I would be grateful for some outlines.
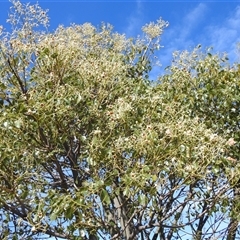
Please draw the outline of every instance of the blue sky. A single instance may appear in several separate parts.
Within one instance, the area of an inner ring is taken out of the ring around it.
[[[114,25],[114,30],[125,34],[130,37],[134,37],[141,33],[141,27],[146,23],[157,20],[160,16],[171,24],[165,31],[163,35],[161,44],[164,46],[157,55],[164,68],[170,63],[172,52],[176,50],[193,49],[196,45],[200,44],[204,47],[213,46],[216,52],[225,52],[229,53],[229,57],[232,62],[240,60],[236,51],[236,45],[240,40],[240,0],[224,0],[215,1],[205,0],[201,1],[159,0],[152,1],[130,0],[74,0],[70,1],[56,0],[38,0],[39,4],[45,9],[49,9],[50,21],[50,30],[54,30],[60,23],[67,27],[72,23],[83,24],[81,23],[90,22],[95,26],[100,25],[102,21]],[[8,0],[0,0],[0,25],[6,26],[6,19],[11,5]],[[21,2],[37,2],[35,1],[27,1],[25,0]]]

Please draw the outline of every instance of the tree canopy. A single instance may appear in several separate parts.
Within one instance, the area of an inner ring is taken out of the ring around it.
[[[143,36],[129,39],[125,35],[114,32],[111,25],[106,24],[96,27],[89,23],[67,27],[60,26],[53,32],[47,31],[48,21],[47,11],[42,10],[38,4],[32,5],[13,0],[9,21],[13,27],[11,32],[1,31],[0,54],[0,201],[0,239],[40,239],[52,237],[59,239],[123,239],[127,240],[144,239],[154,240],[195,239],[222,239],[233,240],[239,238],[238,230],[240,201],[239,162],[239,85],[240,68],[238,64],[230,64],[226,55],[215,54],[210,50],[203,50],[198,45],[193,51],[174,52],[172,63],[161,76],[151,80],[149,76],[155,61],[155,57],[160,45],[160,37],[168,23],[161,19],[143,26]]]

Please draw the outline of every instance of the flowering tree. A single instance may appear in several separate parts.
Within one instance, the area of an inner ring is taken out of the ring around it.
[[[229,186],[228,194],[221,203],[222,210],[218,212],[218,222],[225,226],[221,229],[223,238],[230,240],[239,238],[239,196],[239,180],[238,176],[239,170],[239,142],[240,138],[239,131],[239,110],[240,105],[239,98],[239,64],[229,66],[227,55],[213,55],[210,48],[205,54],[200,52],[200,45],[192,52],[178,52],[174,53],[173,61],[173,65],[169,67],[167,74],[160,78],[162,91],[168,92],[168,98],[175,98],[176,101],[188,106],[188,115],[191,117],[198,117],[206,126],[214,131],[216,135],[221,136],[227,139],[228,150],[224,154],[228,162],[228,167],[223,164],[217,165],[215,164],[211,166],[211,173],[215,180],[218,176],[222,176],[224,184]],[[210,218],[207,212],[203,218]]]
[[[61,26],[53,33],[43,32],[41,26],[48,27],[48,15],[37,5],[24,4],[14,0],[9,20],[12,25],[12,33],[1,32],[0,54],[0,72],[1,76],[0,89],[1,104],[0,127],[0,209],[0,224],[1,239],[38,239],[48,236],[65,239],[180,239],[184,238],[205,239],[234,239],[237,235],[238,216],[237,211],[238,184],[237,143],[238,92],[233,88],[225,86],[222,81],[238,85],[238,68],[231,71],[222,65],[218,56],[210,57],[195,51],[191,54],[184,53],[175,56],[175,63],[165,75],[159,78],[160,83],[150,81],[148,75],[154,63],[154,53],[159,47],[160,36],[167,23],[161,20],[143,26],[144,38],[128,39],[123,35],[113,32],[112,27],[106,24],[96,28],[90,24],[75,25],[65,28]],[[223,120],[227,108],[228,119]],[[226,100],[226,108],[220,107]],[[228,92],[227,98],[223,89]]]

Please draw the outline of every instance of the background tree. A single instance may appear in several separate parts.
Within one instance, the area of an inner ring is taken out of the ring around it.
[[[239,180],[238,176],[239,166],[239,114],[239,64],[229,65],[226,54],[218,55],[213,55],[210,48],[204,53],[200,52],[200,46],[190,52],[185,51],[180,53],[174,52],[173,65],[169,67],[169,73],[160,78],[162,90],[168,92],[171,98],[175,98],[175,100],[189,106],[188,115],[193,118],[197,117],[218,135],[228,139],[229,149],[226,154],[227,159],[233,167],[227,168],[223,165],[212,168],[215,178],[219,175],[224,176],[225,180],[229,186],[229,191],[227,197],[221,205],[227,208],[223,212],[227,211],[228,221],[225,222],[224,235],[227,239],[237,239],[239,218]],[[225,214],[219,220],[219,222],[224,222]]]
[[[47,235],[64,239],[181,239],[185,238],[202,239],[236,239],[238,184],[237,142],[238,92],[229,85],[238,86],[238,68],[231,70],[224,66],[219,56],[211,56],[195,51],[191,54],[184,53],[174,56],[175,64],[170,67],[170,72],[160,78],[160,83],[150,81],[148,75],[153,65],[154,53],[159,47],[160,36],[167,23],[160,19],[143,27],[144,37],[135,39],[128,39],[123,35],[113,32],[112,27],[104,24],[97,29],[90,24],[74,25],[67,28],[60,26],[54,33],[42,32],[42,25],[47,27],[48,19],[46,12],[37,5],[23,4],[14,0],[9,20],[12,25],[12,33],[1,33],[0,54],[1,93],[0,139],[0,175],[1,239],[39,239]]]

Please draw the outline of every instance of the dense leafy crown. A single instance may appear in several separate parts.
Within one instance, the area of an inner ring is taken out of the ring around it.
[[[67,27],[59,26],[54,33],[41,30],[48,25],[47,12],[42,10],[38,5],[23,4],[16,0],[12,0],[13,5],[9,20],[12,25],[12,33],[6,33],[1,28],[0,57],[0,95],[1,99],[0,130],[0,182],[0,225],[1,239],[39,239],[51,236],[66,239],[236,239],[239,216],[238,196],[239,180],[239,69],[236,65],[230,69],[225,57],[201,52],[198,47],[192,52],[174,53],[173,64],[157,81],[149,81],[149,74],[154,63],[154,52],[159,49],[160,36],[168,23],[160,19],[156,22],[143,26],[143,38],[129,39],[125,36],[114,32],[110,25],[104,24],[97,28],[88,23]]]

